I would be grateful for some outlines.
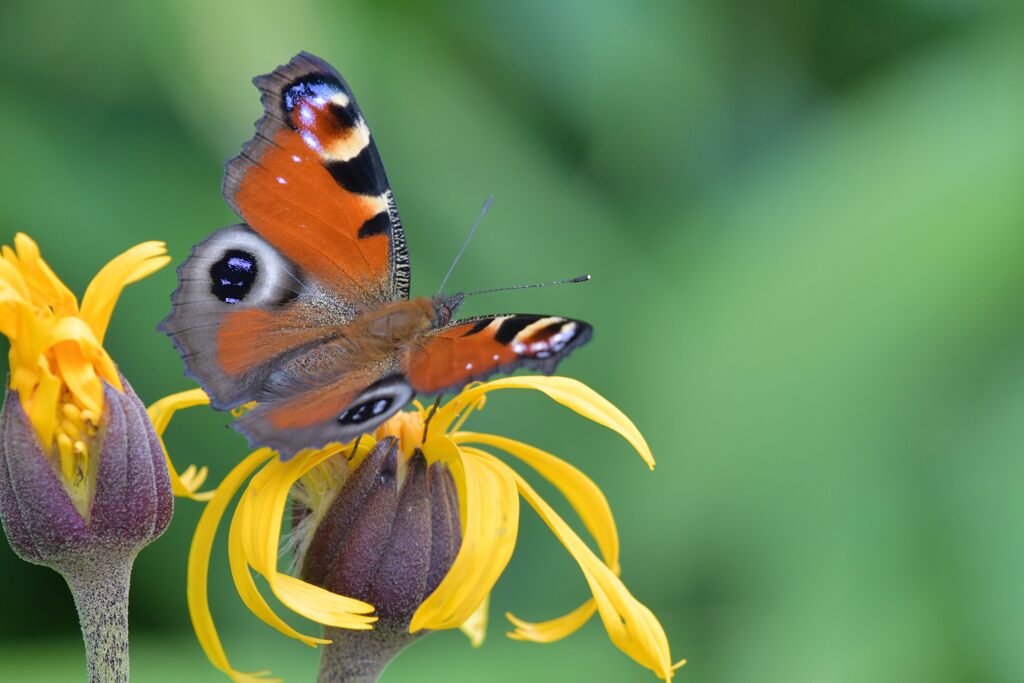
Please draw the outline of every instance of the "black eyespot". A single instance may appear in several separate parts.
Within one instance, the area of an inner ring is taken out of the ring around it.
[[[247,296],[255,282],[258,272],[256,259],[253,254],[240,250],[228,250],[210,269],[211,291],[218,299],[227,304],[235,304],[241,302]]]
[[[339,423],[349,425],[354,425],[359,424],[380,416],[389,410],[393,403],[393,398],[389,396],[383,396],[372,398],[364,402],[346,409],[338,418]]]

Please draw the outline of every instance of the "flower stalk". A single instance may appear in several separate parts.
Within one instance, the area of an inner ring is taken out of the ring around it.
[[[89,683],[128,683],[129,674],[128,603],[131,571],[136,552],[126,552],[121,558],[109,552],[93,558],[85,556],[76,557],[63,566],[54,568],[64,576],[70,588],[79,618],[85,649]]]
[[[405,629],[383,625],[368,631],[354,631],[332,627],[324,627],[323,636],[331,642],[322,647],[317,683],[376,683],[387,666],[397,655],[422,634],[412,635]]]

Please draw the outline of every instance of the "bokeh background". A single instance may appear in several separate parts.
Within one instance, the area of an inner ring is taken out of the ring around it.
[[[482,296],[467,303],[466,313],[518,310],[568,314],[594,323],[595,340],[561,367],[615,401],[644,430],[660,463],[652,474],[619,438],[536,396],[496,396],[474,426],[527,439],[580,465],[602,485],[618,515],[626,582],[663,620],[685,680],[696,682],[1024,681],[1024,494],[1024,18],[1016,3],[912,0],[440,3],[265,2],[86,3],[3,0],[0,6],[0,238],[29,231],[55,269],[79,292],[107,258],[144,239],[164,239],[177,262],[209,231],[235,221],[219,194],[222,164],[250,135],[261,108],[250,80],[305,48],[329,60],[347,76],[375,133],[403,214],[414,266],[414,293],[432,293],[486,195],[497,202],[452,280],[456,288],[470,289],[593,273],[591,285]],[[611,645],[597,621],[563,643],[543,647],[504,639],[503,611],[543,620],[573,607],[587,594],[580,572],[532,513],[526,509],[517,554],[494,594],[490,639],[477,651],[451,631],[418,642],[387,671],[383,681],[654,681]],[[184,600],[186,551],[200,507],[184,500],[168,533],[139,557],[133,588],[133,674],[136,681],[219,681],[192,637]],[[0,542],[0,681],[79,680],[85,671],[70,598],[58,574],[21,562]],[[168,340],[154,331],[176,282],[172,267],[126,291],[108,336],[112,355],[146,401],[189,386]],[[210,590],[229,654],[240,669],[270,668],[293,682],[313,679],[318,654],[269,630],[244,610],[234,593],[221,544]],[[196,408],[172,427],[169,444],[178,462],[209,464],[215,481],[244,454],[244,444],[220,416]]]

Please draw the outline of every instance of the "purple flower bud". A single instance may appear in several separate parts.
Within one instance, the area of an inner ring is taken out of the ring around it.
[[[435,590],[452,566],[461,544],[461,524],[456,486],[449,470],[440,462],[429,465],[419,448],[404,463],[404,473],[400,472],[398,441],[392,436],[380,440],[358,467],[350,473],[317,526],[300,564],[301,578],[333,592],[373,604],[378,618],[372,629],[363,631],[324,627],[324,636],[333,641],[322,650],[319,681],[375,682],[383,669],[404,647],[427,631],[409,632],[409,624],[419,605]]]
[[[352,472],[319,523],[302,561],[301,574],[305,580],[339,594],[363,600],[373,605],[380,620],[376,628],[392,628],[406,632],[412,616],[423,600],[433,592],[447,573],[457,554],[461,541],[459,509],[455,483],[447,468],[440,463],[429,464],[418,449],[405,464],[404,478],[399,476],[397,439],[389,437],[379,441],[362,464]]]
[[[52,567],[66,574],[67,567],[106,553],[130,558],[167,529],[173,510],[173,498],[164,455],[144,407],[123,376],[124,394],[104,382],[104,410],[93,442],[89,471],[81,474],[85,481],[65,482],[59,468],[41,448],[16,392],[7,391],[0,420],[0,520],[12,547],[23,560]],[[76,503],[69,494],[69,486],[84,487],[84,502]]]

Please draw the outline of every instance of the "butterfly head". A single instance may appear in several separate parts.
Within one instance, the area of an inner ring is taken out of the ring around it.
[[[455,313],[461,305],[465,296],[462,292],[450,296],[438,295],[433,298],[433,304],[435,312],[435,325],[440,326],[445,325],[451,321]]]

